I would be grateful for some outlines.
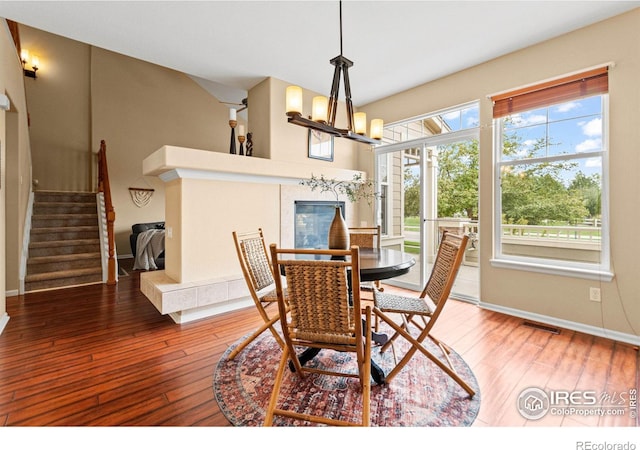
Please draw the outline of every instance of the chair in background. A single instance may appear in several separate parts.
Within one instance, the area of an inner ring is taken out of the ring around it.
[[[350,245],[355,245],[361,248],[369,248],[380,249],[381,243],[381,227],[379,225],[375,227],[351,227],[348,229],[350,238]],[[366,290],[373,290],[374,287],[380,291],[384,291],[379,280],[372,282],[365,282],[361,283],[361,289]]]
[[[475,393],[471,387],[457,375],[449,357],[450,349],[442,342],[432,336],[431,331],[441,314],[449,296],[459,270],[467,244],[468,236],[460,236],[444,231],[430,277],[419,297],[410,297],[374,291],[374,314],[393,328],[395,333],[386,344],[381,347],[381,352],[385,351],[400,335],[412,344],[408,351],[400,361],[386,377],[387,384],[396,376],[409,361],[418,350],[437,365],[451,377],[472,397]],[[423,345],[424,341],[428,336],[441,350],[446,360],[446,364]],[[400,315],[402,323],[397,323],[389,314]],[[416,337],[411,334],[412,327],[417,329]]]
[[[251,342],[268,328],[282,349],[285,345],[283,340],[273,325],[281,318],[277,310],[271,311],[271,315],[266,311],[270,304],[276,309],[277,297],[275,291],[275,282],[267,248],[264,239],[263,232],[260,227],[257,231],[239,233],[235,231],[232,232],[235,246],[243,275],[252,298],[263,320],[264,324],[240,344],[229,354],[230,361]]]
[[[363,333],[363,329],[368,330],[371,325],[371,307],[366,307],[364,320],[362,320],[359,289],[354,289],[350,296],[349,284],[359,285],[359,250],[355,245],[349,250],[278,249],[274,243],[270,247],[275,274],[285,272],[288,292],[286,300],[283,294],[282,281],[276,276],[276,290],[284,339],[286,344],[277,372],[264,424],[270,427],[276,415],[329,425],[369,425],[371,372],[371,333]],[[297,377],[305,377],[311,373],[329,376],[359,378],[363,397],[362,421],[357,423],[315,415],[304,414],[278,407],[279,394],[289,359],[292,363]],[[356,353],[358,373],[341,372],[341,368],[308,368],[302,365],[296,353],[296,347],[302,347]]]

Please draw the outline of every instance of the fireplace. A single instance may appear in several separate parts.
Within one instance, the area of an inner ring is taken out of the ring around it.
[[[334,217],[336,201],[300,200],[294,201],[294,244],[295,248],[320,248],[324,249],[328,248],[328,238],[329,228]],[[338,202],[343,216],[345,215],[345,202]]]

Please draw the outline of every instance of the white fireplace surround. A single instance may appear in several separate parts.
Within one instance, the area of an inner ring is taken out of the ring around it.
[[[247,306],[252,304],[237,259],[231,237],[231,231],[264,228],[268,245],[277,237],[281,247],[294,247],[295,200],[336,200],[331,194],[318,192],[300,184],[301,180],[321,175],[342,180],[351,180],[356,173],[365,178],[365,174],[358,171],[325,167],[178,147],[164,146],[143,161],[143,174],[149,176],[157,176],[165,182],[166,251],[165,270],[141,273],[141,290],[162,314],[169,314],[176,322],[181,323]],[[356,226],[357,222],[354,206],[343,198],[348,226]],[[207,207],[192,207],[202,199],[206,199]],[[213,217],[202,216],[209,210],[218,212]],[[199,272],[204,267],[206,272]]]

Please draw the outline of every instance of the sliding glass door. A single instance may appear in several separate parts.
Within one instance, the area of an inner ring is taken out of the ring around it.
[[[448,230],[459,234],[468,233],[471,239],[453,291],[454,296],[473,301],[478,300],[478,243],[477,239],[478,223],[478,129],[474,127],[385,145],[377,148],[377,178],[382,196],[378,210],[378,217],[383,233],[383,246],[415,254],[416,264],[408,274],[386,282],[415,290],[421,290],[428,278],[442,232]]]

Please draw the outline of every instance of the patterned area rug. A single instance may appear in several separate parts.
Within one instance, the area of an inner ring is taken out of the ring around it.
[[[387,385],[376,385],[372,380],[371,399],[371,426],[428,426],[437,427],[470,426],[477,416],[480,405],[480,393],[477,381],[472,371],[461,357],[452,351],[450,357],[458,374],[477,392],[471,400],[467,393],[437,366],[421,354],[416,354],[405,368]],[[216,399],[223,413],[231,423],[237,426],[262,426],[281,354],[280,349],[270,333],[265,332],[248,346],[233,360],[228,360],[228,355],[241,340],[232,345],[221,358],[214,373],[213,387]],[[324,415],[354,422],[361,413],[360,385],[357,379],[310,374],[303,381],[287,369],[280,396],[279,405],[288,404],[287,408],[294,408],[300,412]],[[341,370],[349,366],[356,373],[355,355],[323,349],[307,366],[341,366]],[[375,346],[372,351],[374,361],[388,373],[395,366],[391,348],[382,355]],[[304,426],[310,423],[276,416],[274,424],[280,426]],[[399,338],[395,344],[397,356],[403,355],[409,343]],[[431,342],[436,356],[441,354]]]

